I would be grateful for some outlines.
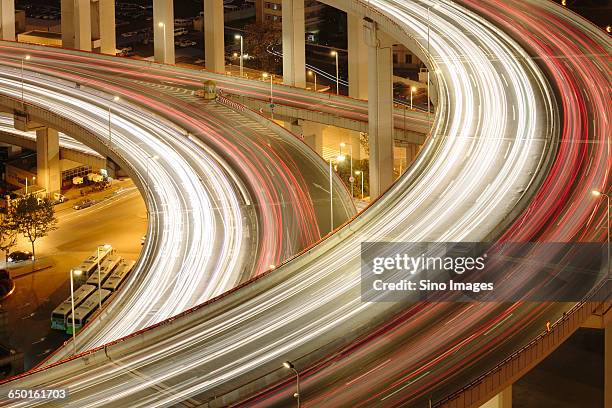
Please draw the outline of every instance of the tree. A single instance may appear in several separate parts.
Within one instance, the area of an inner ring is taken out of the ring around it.
[[[0,213],[0,250],[5,251],[5,259],[8,263],[8,257],[11,249],[16,243],[17,231],[17,227],[14,221],[13,212],[11,208],[5,212]]]
[[[244,27],[245,33],[245,53],[254,57],[254,59],[249,61],[249,65],[253,68],[260,69],[274,74],[277,65],[280,63],[280,58],[270,53],[272,47],[276,46],[280,43],[282,32],[280,24],[276,23],[269,24],[257,23],[252,23]]]
[[[19,232],[31,242],[33,259],[35,256],[35,248],[34,244],[37,239],[45,236],[51,231],[57,229],[57,219],[55,218],[53,205],[49,199],[39,199],[32,195],[23,198],[15,205],[13,218]]]

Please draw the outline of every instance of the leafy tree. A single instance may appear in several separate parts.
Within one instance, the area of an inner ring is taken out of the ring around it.
[[[14,209],[14,221],[17,227],[17,231],[31,242],[33,258],[35,254],[35,248],[34,244],[37,239],[45,236],[51,231],[56,229],[57,221],[55,217],[53,205],[49,199],[39,199],[32,195],[31,195],[19,200]]]
[[[9,211],[0,214],[0,250],[5,251],[5,259],[8,263],[8,257],[11,249],[16,243],[17,231],[17,227],[14,221],[13,213],[12,209],[7,210]]]
[[[245,53],[255,58],[253,59],[248,59],[250,68],[259,69],[273,73],[280,62],[280,58],[273,55],[269,52],[269,48],[278,45],[281,40],[282,30],[280,24],[273,24],[253,23],[248,25],[243,29],[246,31],[245,38]]]

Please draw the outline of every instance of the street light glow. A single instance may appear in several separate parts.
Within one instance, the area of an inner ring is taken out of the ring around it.
[[[592,192],[591,192],[593,196],[597,197],[601,196],[601,192],[597,190],[592,190]]]
[[[356,172],[355,170],[355,175],[360,175],[361,173],[361,171],[357,170]]]
[[[31,58],[31,56],[29,55],[27,55],[23,58],[26,60],[30,60]]]
[[[343,155],[338,155],[336,158],[337,161],[339,162],[343,162],[345,160],[345,156]]]
[[[159,22],[158,25],[158,27],[162,28],[166,25],[162,22]]]
[[[82,271],[77,269],[78,270],[73,270],[73,274],[77,276],[80,276],[82,273]]]
[[[287,361],[285,361],[284,363],[283,361],[283,366],[288,369],[290,369],[294,368],[293,364],[291,362]]]
[[[266,72],[265,71],[262,75],[263,78],[268,78],[269,74]]]
[[[237,34],[233,37],[236,39],[240,39],[243,37],[239,34]]]
[[[120,97],[118,96],[114,96],[113,100],[114,102],[118,102],[120,99]]]

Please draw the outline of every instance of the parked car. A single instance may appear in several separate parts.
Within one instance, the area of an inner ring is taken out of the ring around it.
[[[73,208],[76,210],[84,209],[96,204],[96,201],[91,199],[86,199],[74,205]]]
[[[27,261],[32,259],[32,255],[31,252],[27,251],[15,251],[11,253],[10,253],[8,257],[8,261],[14,263]]]

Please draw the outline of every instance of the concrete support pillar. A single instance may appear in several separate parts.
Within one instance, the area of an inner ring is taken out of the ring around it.
[[[74,26],[74,48],[85,51],[92,51],[91,11],[91,4],[90,0],[74,0],[74,18],[73,22]]]
[[[304,121],[298,121],[301,128],[303,137],[305,143],[313,149],[318,155],[322,156],[323,144],[323,131],[324,125],[312,122]]]
[[[46,128],[36,130],[37,156],[37,177],[36,184],[46,189],[50,193],[59,192],[61,188],[60,171],[59,139],[57,130]]]
[[[74,23],[74,6],[75,0],[61,0],[61,26],[62,46],[65,48],[75,48],[74,31],[75,30]]]
[[[368,131],[369,137],[369,157],[370,196],[375,199],[393,184],[393,100],[392,77],[393,79],[392,40],[378,30],[377,24],[372,21],[364,19],[364,26],[366,42],[368,46],[369,61],[368,78],[368,99],[369,121]]]
[[[115,55],[116,51],[116,43],[115,0],[99,0],[99,26],[100,52],[102,53]]]
[[[512,386],[509,386],[506,388],[490,400],[481,406],[480,408],[512,408]]]
[[[221,73],[225,72],[224,34],[224,12],[222,0],[204,0],[204,28],[205,50],[205,59],[206,69],[212,72]]]
[[[4,40],[15,41],[15,8],[14,6],[15,0],[0,0],[0,39]]]
[[[283,84],[304,88],[306,87],[305,56],[305,25],[304,0],[282,0],[282,39],[283,61]]]
[[[160,63],[175,64],[174,31],[173,0],[153,0],[154,48],[154,61]]]
[[[347,13],[348,45],[348,66],[349,96],[354,98],[368,100],[368,48],[365,41],[364,35],[363,20],[361,16],[357,16]]]

